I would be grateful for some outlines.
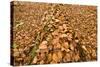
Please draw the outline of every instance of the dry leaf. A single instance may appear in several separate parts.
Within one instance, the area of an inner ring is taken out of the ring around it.
[[[33,64],[36,63],[37,63],[37,57],[35,56],[32,62]]]
[[[39,45],[39,49],[47,49],[47,46],[45,45]]]
[[[69,41],[72,41],[72,34],[71,33],[67,33],[67,35],[66,35]]]
[[[74,55],[74,60],[77,61],[81,58],[80,57],[79,54],[75,54],[77,55]]]
[[[59,26],[58,28],[61,32],[63,30],[63,26]]]
[[[54,43],[54,49],[60,49],[61,48],[61,44],[60,43],[56,43],[55,45]]]
[[[66,29],[67,29],[67,28],[66,24],[63,24],[63,28]]]
[[[44,41],[40,44],[47,45],[47,41]]]
[[[86,47],[83,45],[82,44],[82,48],[87,51]]]
[[[73,50],[74,50],[74,45],[72,44],[70,44],[70,49]]]
[[[59,22],[60,20],[59,19],[55,19],[55,22]]]
[[[50,64],[56,64],[58,62],[54,61],[51,61]]]
[[[14,52],[13,56],[16,57],[17,57],[21,54],[18,52]]]
[[[55,38],[54,40],[53,38],[52,44],[57,44],[59,42],[59,38]]]
[[[96,55],[96,51],[94,50],[92,50],[92,55],[95,59]]]
[[[58,30],[57,30],[53,32],[52,33],[53,36],[59,35],[58,32]]]
[[[77,43],[80,41],[77,39],[74,41]]]
[[[23,60],[23,58],[17,58],[17,61],[19,61]]]
[[[42,60],[41,59],[40,64],[44,64],[44,60]]]
[[[50,52],[48,55],[48,61],[50,62],[52,59],[52,54]]]
[[[39,46],[39,49],[47,49],[47,41],[43,41]]]
[[[65,34],[63,34],[59,36],[62,37],[60,38],[67,37],[67,35]]]
[[[63,45],[64,48],[67,49],[69,48],[69,46],[68,42],[65,42]]]
[[[52,60],[57,62],[58,58],[59,57],[55,54],[57,53],[53,53]]]
[[[67,54],[66,53],[65,58],[67,61],[71,61],[71,57],[70,54]]]
[[[60,60],[61,60],[63,56],[62,57],[62,52],[60,51],[57,52],[58,58]]]

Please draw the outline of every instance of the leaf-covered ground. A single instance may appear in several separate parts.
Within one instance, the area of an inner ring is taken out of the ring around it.
[[[52,64],[61,63],[78,62],[89,61],[93,61],[97,60],[97,11],[96,6],[84,6],[76,5],[62,4],[40,3],[24,2],[20,2],[16,1],[11,3],[11,8],[13,11],[11,19],[12,19],[12,35],[13,35],[12,39],[11,50],[12,64],[15,65],[21,65],[40,64]]]

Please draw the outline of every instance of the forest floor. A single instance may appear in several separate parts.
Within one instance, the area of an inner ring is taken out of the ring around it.
[[[14,58],[12,63],[14,64],[12,65],[21,65],[40,64],[51,64],[62,63],[77,62],[92,61],[96,61],[97,59],[97,7],[95,6],[76,5],[64,4],[46,3],[39,3],[33,2],[35,3],[27,2],[20,2],[16,1],[11,3],[12,8],[10,9],[13,9],[13,14],[12,12],[13,17],[10,19],[13,19],[12,24],[13,22],[13,38],[13,42],[11,45],[11,57]]]

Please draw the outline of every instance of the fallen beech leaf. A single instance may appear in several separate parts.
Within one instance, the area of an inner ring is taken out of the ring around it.
[[[43,41],[39,46],[39,49],[47,49],[47,41]]]
[[[67,35],[65,34],[63,34],[59,36],[62,37],[60,38],[67,37]]]
[[[60,20],[59,19],[55,19],[55,22],[59,22]]]
[[[56,64],[58,62],[54,61],[51,61],[50,64]]]
[[[47,43],[47,41],[44,41],[40,44],[46,45]]]
[[[59,51],[57,53],[59,60],[63,59],[62,58],[62,53],[63,52]]]
[[[40,57],[41,59],[45,59],[45,53],[41,53]]]
[[[66,29],[67,29],[67,28],[66,24],[63,24],[63,28]]]
[[[71,33],[67,33],[67,35],[66,35],[69,41],[72,41],[72,34]]]
[[[59,38],[55,38],[54,40],[53,38],[52,44],[57,44],[59,42]]]
[[[92,50],[92,55],[95,59],[96,55],[96,51],[94,50]]]
[[[68,49],[69,47],[68,41],[67,43],[66,41],[63,45],[64,48]]]
[[[48,61],[50,62],[52,59],[52,54],[50,52],[48,55]]]
[[[19,52],[14,52],[13,56],[16,57],[20,56],[19,55]]]
[[[58,59],[58,57],[54,52],[52,58],[53,61],[57,61]]]
[[[41,45],[40,44],[39,49],[47,49],[47,46],[45,45]]]
[[[58,32],[58,30],[57,30],[53,32],[52,33],[53,36],[58,35],[59,35]]]
[[[52,50],[53,48],[52,44],[51,46],[50,44],[48,47],[49,50]]]
[[[86,47],[83,45],[82,48],[87,51]]]
[[[61,51],[64,51],[66,49],[63,47],[61,47]]]
[[[17,58],[17,61],[19,61],[23,60],[23,58]]]
[[[74,45],[72,44],[70,44],[70,49],[73,50],[74,50]]]
[[[71,50],[69,49],[64,50],[67,52],[68,52]]]
[[[80,41],[77,39],[74,41],[77,43]]]
[[[58,49],[61,48],[61,44],[60,43],[56,43],[55,45],[54,43],[54,49]]]
[[[59,26],[58,28],[61,32],[63,30],[63,26]]]
[[[70,54],[67,54],[66,53],[65,58],[67,61],[71,61],[71,57]]]
[[[22,53],[24,50],[25,49],[19,48],[19,52]]]
[[[78,61],[80,58],[79,54],[76,54],[74,58],[75,61]]]
[[[41,63],[39,64],[44,64],[44,60],[43,60],[39,62]]]
[[[32,62],[33,64],[36,63],[37,63],[37,57],[35,56]]]

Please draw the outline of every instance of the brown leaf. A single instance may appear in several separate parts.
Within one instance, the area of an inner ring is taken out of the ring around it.
[[[43,41],[39,46],[39,49],[47,49],[47,41]]]
[[[58,58],[58,56],[54,53],[53,52],[52,60],[57,62]]]
[[[66,29],[67,29],[67,28],[66,24],[63,24],[63,28]]]
[[[65,56],[65,60],[67,61],[71,61],[71,57],[70,54],[67,53]]]
[[[13,55],[15,57],[17,57],[21,54],[18,52],[14,52]]]
[[[63,45],[64,48],[67,49],[69,48],[69,46],[68,42],[65,42]]]
[[[59,36],[62,37],[60,38],[67,37],[67,35],[65,34],[63,34]]]
[[[59,26],[58,28],[61,32],[63,30],[63,26]]]
[[[59,35],[58,32],[58,30],[57,30],[53,32],[52,33],[53,36]]]
[[[82,44],[82,48],[87,51],[86,47],[83,45]]]
[[[56,43],[55,45],[54,43],[54,49],[60,49],[61,48],[61,44],[60,43]]]
[[[54,40],[53,38],[52,44],[57,44],[59,42],[59,38],[55,38]]]
[[[47,41],[44,41],[40,44],[46,45],[47,43]]]
[[[19,61],[23,60],[23,58],[17,58],[17,61]]]
[[[37,63],[37,57],[35,56],[32,62],[33,64],[36,63]]]
[[[67,33],[67,35],[66,35],[69,41],[72,41],[72,34],[71,33]]]
[[[44,64],[44,60],[42,60],[41,59],[40,64]]]
[[[92,54],[93,58],[96,58],[96,51],[94,50],[92,50]]]
[[[60,51],[57,52],[58,58],[60,61],[62,58],[62,52]]]
[[[48,61],[50,62],[52,59],[52,54],[50,52],[48,55]]]
[[[70,44],[70,49],[73,50],[74,50],[74,45],[72,44]]]
[[[77,54],[74,56],[74,60],[77,61],[81,58],[80,57],[79,54]]]

